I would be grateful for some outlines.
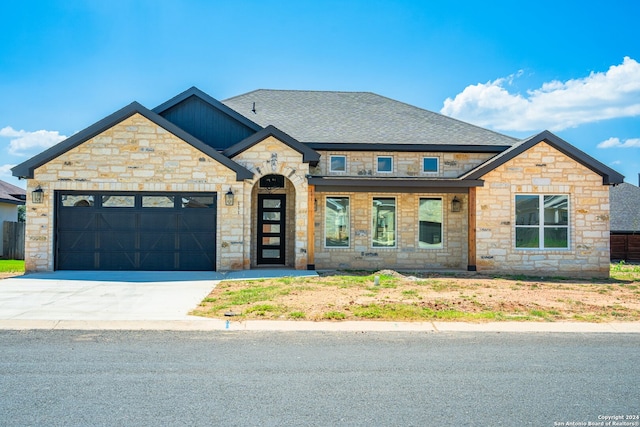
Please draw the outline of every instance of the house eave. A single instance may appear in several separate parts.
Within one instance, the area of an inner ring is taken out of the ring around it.
[[[272,136],[296,151],[302,154],[304,164],[305,163],[309,163],[312,165],[316,165],[320,158],[320,154],[306,145],[298,141],[289,135],[273,126],[270,125],[265,128],[248,137],[223,151],[222,154],[230,158],[234,157],[269,137]]]
[[[194,86],[177,95],[165,102],[159,105],[152,110],[155,113],[160,115],[170,109],[189,98],[195,96],[208,104],[226,114],[256,132],[262,129],[262,127],[245,116],[237,112]]]
[[[35,169],[45,164],[59,156],[107,130],[135,114],[139,114],[172,134],[188,143],[198,150],[219,162],[236,173],[236,179],[240,181],[254,177],[252,172],[228,158],[170,122],[137,102],[133,102],[128,105],[65,140],[11,169],[13,176],[28,179],[33,179]]]
[[[536,145],[541,142],[545,142],[564,154],[601,176],[603,181],[603,185],[614,185],[624,182],[624,176],[612,169],[548,131],[544,131],[515,145],[502,155],[498,155],[479,166],[475,169],[465,174],[462,178],[469,179],[479,179],[488,173]]]
[[[389,143],[385,144],[369,143],[338,143],[316,142],[304,142],[307,146],[315,150],[324,151],[385,151],[408,152],[454,152],[477,153],[500,153],[511,147],[507,145],[476,145],[454,144],[393,144]]]
[[[11,200],[13,199],[0,198],[0,203],[4,203],[16,205],[25,205],[26,203],[26,201],[22,200],[15,200],[17,199]]]
[[[370,192],[396,192],[403,193],[430,192],[466,193],[470,187],[482,187],[485,182],[481,180],[439,179],[417,179],[408,177],[400,178],[382,178],[374,177],[370,178],[326,177],[312,176],[308,178],[308,183],[315,186],[318,191],[341,191]]]

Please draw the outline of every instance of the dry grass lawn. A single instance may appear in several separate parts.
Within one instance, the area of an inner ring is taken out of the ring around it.
[[[612,264],[611,279],[583,280],[564,278],[544,279],[529,277],[492,277],[480,275],[459,276],[435,274],[407,275],[387,270],[369,274],[349,272],[324,274],[314,278],[287,278],[247,281],[222,281],[192,313],[200,316],[238,320],[254,319],[329,320],[380,320],[413,321],[446,320],[473,321],[576,321],[600,322],[640,320],[640,265]],[[375,276],[379,276],[379,285],[374,285]]]

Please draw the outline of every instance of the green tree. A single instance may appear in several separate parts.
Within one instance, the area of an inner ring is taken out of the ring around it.
[[[26,206],[24,205],[19,205],[18,208],[18,222],[25,222],[26,220]]]

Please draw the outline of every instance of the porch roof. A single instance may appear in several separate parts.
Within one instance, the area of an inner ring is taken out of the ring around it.
[[[425,192],[466,193],[470,187],[480,187],[484,185],[484,181],[480,180],[476,180],[453,178],[416,178],[410,177],[388,178],[382,179],[378,177],[319,177],[313,176],[308,178],[308,183],[316,186],[317,189],[325,191],[385,192],[412,193],[418,192],[422,189]]]

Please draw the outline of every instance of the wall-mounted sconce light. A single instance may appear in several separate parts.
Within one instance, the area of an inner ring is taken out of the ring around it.
[[[225,205],[228,206],[233,206],[234,202],[234,194],[231,189],[230,187],[229,190],[225,195]]]
[[[31,194],[32,196],[32,202],[35,204],[39,204],[43,203],[44,195],[44,190],[39,186],[34,190],[33,190]]]
[[[455,196],[451,203],[451,211],[454,212],[460,212],[462,207],[462,201],[460,200]]]
[[[314,212],[317,212],[318,207],[318,203],[317,198],[314,198]]]

